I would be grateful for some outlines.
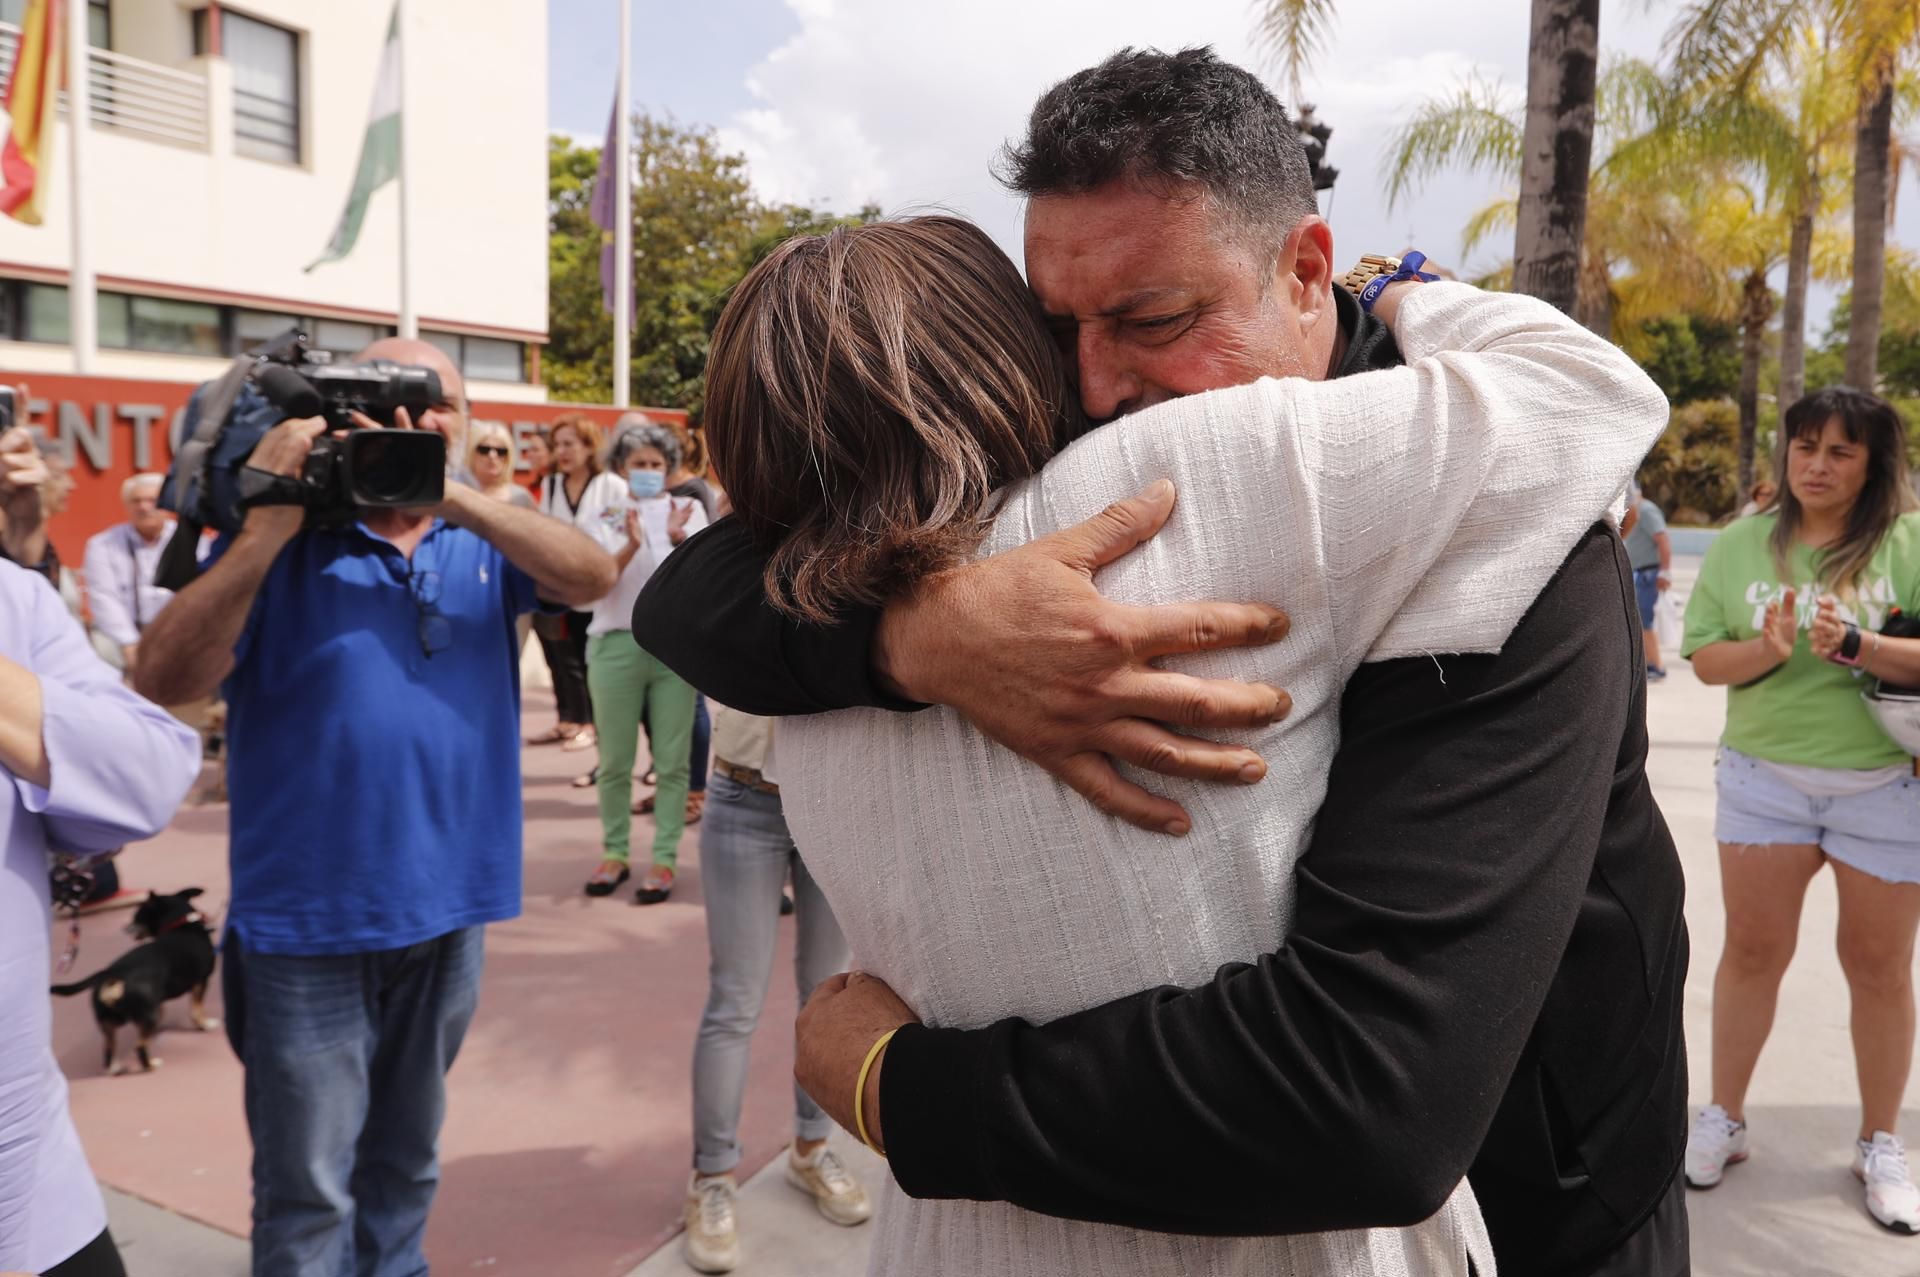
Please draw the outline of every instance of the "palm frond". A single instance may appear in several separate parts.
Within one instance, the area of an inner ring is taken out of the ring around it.
[[[1763,73],[1768,61],[1794,24],[1807,20],[1808,0],[1693,0],[1684,7],[1666,35],[1665,48],[1675,79],[1688,91],[1707,85],[1742,91]]]
[[[1390,210],[1433,174],[1455,165],[1517,182],[1523,147],[1523,107],[1510,102],[1508,92],[1496,82],[1473,76],[1463,81],[1450,92],[1422,103],[1390,136],[1384,154],[1387,177],[1385,192]]]
[[[1472,215],[1462,230],[1462,258],[1469,256],[1483,243],[1497,234],[1511,234],[1516,226],[1518,202],[1514,195],[1504,195],[1491,202]]]
[[[1280,69],[1294,103],[1298,106],[1302,97],[1304,75],[1309,64],[1325,49],[1336,15],[1335,0],[1255,0],[1255,42]]]

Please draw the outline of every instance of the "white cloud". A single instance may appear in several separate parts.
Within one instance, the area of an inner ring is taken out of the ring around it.
[[[766,197],[851,210],[870,201],[890,211],[937,205],[971,216],[1019,259],[1019,204],[993,181],[990,169],[1002,144],[1021,133],[1033,101],[1048,85],[1128,44],[1166,48],[1212,43],[1222,56],[1278,79],[1253,47],[1250,0],[970,0],[959,4],[880,0],[787,0],[800,29],[753,67],[746,82],[756,104],[721,128],[723,141],[747,156],[755,185]],[[1445,173],[1389,214],[1384,202],[1383,155],[1390,133],[1416,103],[1476,73],[1524,94],[1527,7],[1518,0],[1451,0],[1443,22],[1411,22],[1407,0],[1346,0],[1304,91],[1333,130],[1328,159],[1342,173],[1328,208],[1341,256],[1419,246],[1446,264],[1487,266],[1497,255],[1483,251],[1474,263],[1459,262],[1460,228],[1501,186],[1486,176]],[[1602,48],[1654,58],[1678,0],[1657,0],[1648,14],[1636,6],[1607,6],[1602,17]]]

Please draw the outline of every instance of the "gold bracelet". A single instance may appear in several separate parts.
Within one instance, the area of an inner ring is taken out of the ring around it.
[[[864,1119],[864,1098],[866,1084],[873,1066],[884,1049],[899,1030],[898,1026],[880,1037],[869,1050],[857,1077],[854,1102],[857,1135],[861,1142],[878,1156],[885,1157],[885,1153],[874,1144],[868,1134]]]

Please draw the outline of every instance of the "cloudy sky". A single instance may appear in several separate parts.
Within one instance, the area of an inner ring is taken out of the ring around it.
[[[1019,205],[992,180],[991,163],[1002,143],[1020,132],[1034,97],[1051,83],[1125,45],[1213,45],[1224,56],[1278,79],[1253,46],[1250,0],[717,0],[634,0],[633,101],[640,109],[717,127],[728,144],[748,157],[755,186],[767,197],[849,211],[871,201],[892,212],[937,206],[974,217],[1019,261]],[[1444,21],[1426,21],[1436,10],[1407,0],[1342,0],[1335,29],[1304,94],[1334,130],[1327,159],[1341,171],[1335,190],[1321,196],[1342,257],[1418,246],[1441,261],[1473,271],[1508,254],[1486,248],[1462,262],[1459,228],[1504,185],[1492,176],[1450,172],[1393,209],[1384,202],[1383,154],[1390,131],[1420,102],[1475,74],[1524,90],[1527,6],[1524,0],[1449,0]],[[551,0],[550,124],[596,142],[604,134],[615,69],[617,11],[613,0]],[[1676,0],[1603,6],[1603,49],[1657,59]],[[1895,239],[1920,248],[1920,181],[1907,177]],[[1814,337],[1824,328],[1824,297],[1812,316]]]

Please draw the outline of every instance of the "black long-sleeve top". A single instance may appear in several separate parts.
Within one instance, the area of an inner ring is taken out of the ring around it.
[[[1014,1019],[973,1031],[908,1026],[892,1040],[881,1082],[882,1125],[895,1178],[911,1196],[1001,1200],[1048,1214],[1162,1230],[1231,1236],[1401,1225],[1428,1217],[1467,1174],[1483,1210],[1502,1271],[1533,1277],[1582,1277],[1646,1219],[1671,1183],[1684,1147],[1686,1074],[1681,1019],[1687,949],[1679,859],[1646,780],[1645,687],[1630,572],[1619,538],[1599,524],[1580,541],[1498,655],[1422,657],[1364,665],[1348,682],[1341,705],[1342,739],[1308,849],[1299,863],[1292,930],[1279,950],[1250,965],[1228,965],[1201,989],[1154,988],[1038,1027]],[[725,519],[671,557],[636,605],[635,639],[712,696],[756,714],[887,704],[870,680],[871,612],[835,629],[787,624],[767,607],[759,581],[767,556]]]

